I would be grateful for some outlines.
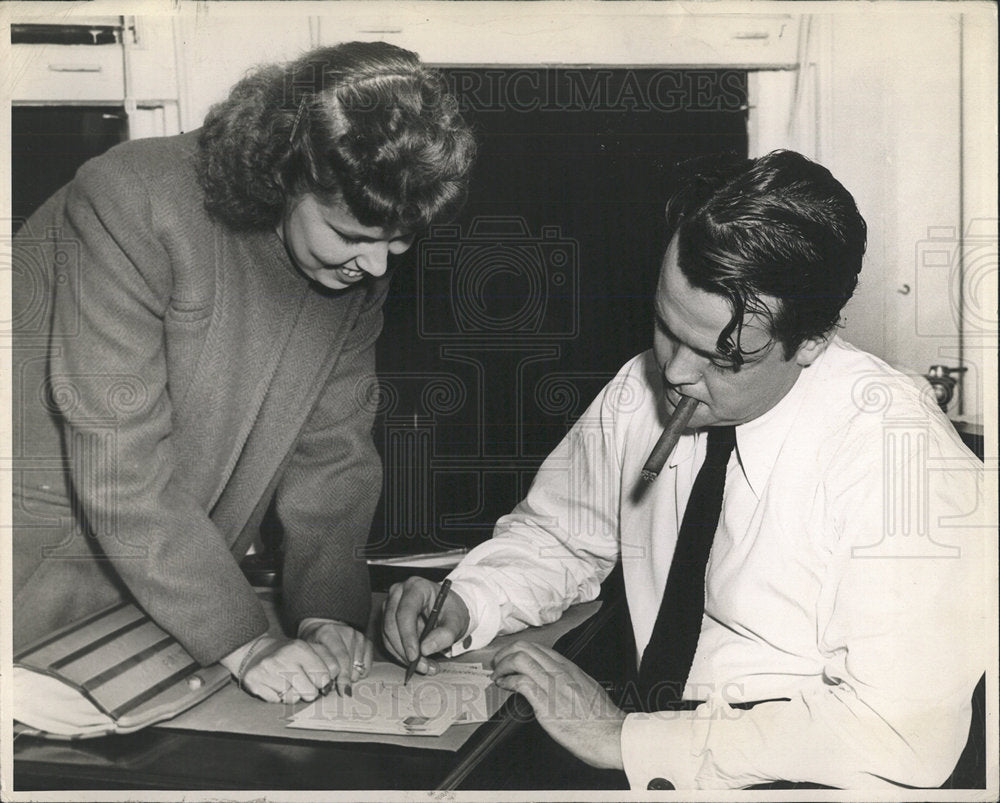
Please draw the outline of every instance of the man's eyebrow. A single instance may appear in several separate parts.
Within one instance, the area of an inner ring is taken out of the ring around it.
[[[722,360],[732,362],[731,358],[716,350],[709,351],[691,346],[690,344],[684,343],[685,346],[697,354],[711,360],[717,361]],[[674,340],[679,340],[676,334],[672,331],[658,311],[654,313],[657,326],[667,335]]]

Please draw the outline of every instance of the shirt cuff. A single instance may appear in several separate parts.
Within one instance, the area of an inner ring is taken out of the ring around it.
[[[650,783],[660,779],[668,781],[678,790],[698,788],[697,775],[704,761],[704,749],[710,717],[707,704],[692,711],[672,711],[649,713],[634,713],[626,716],[621,733],[621,749],[624,768],[631,790],[642,790],[664,788]]]
[[[493,641],[500,629],[500,603],[484,584],[472,578],[454,578],[452,582],[451,593],[457,593],[466,605],[470,617],[469,628],[466,635],[445,652],[446,657],[454,657],[484,647]]]

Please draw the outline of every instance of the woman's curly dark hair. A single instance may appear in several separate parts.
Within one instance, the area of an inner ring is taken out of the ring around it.
[[[422,65],[416,54],[386,43],[353,42],[314,50],[287,64],[261,67],[235,85],[227,99],[211,108],[200,135],[199,180],[206,194],[206,209],[236,229],[266,229],[278,224],[290,199],[311,192],[327,202],[342,199],[362,225],[415,231],[455,212],[465,198],[469,168],[475,151],[474,139],[438,72]]]

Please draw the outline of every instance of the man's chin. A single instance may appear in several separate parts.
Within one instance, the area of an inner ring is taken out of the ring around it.
[[[716,424],[715,420],[709,416],[700,416],[697,411],[689,422],[684,431],[690,433]]]

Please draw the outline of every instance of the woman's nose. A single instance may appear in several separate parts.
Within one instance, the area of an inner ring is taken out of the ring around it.
[[[378,241],[379,242],[370,243],[356,259],[356,263],[359,268],[374,277],[380,277],[387,271],[387,259],[389,248],[388,242]]]

